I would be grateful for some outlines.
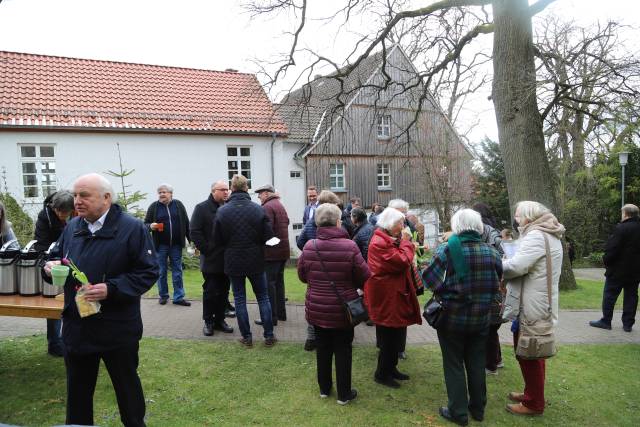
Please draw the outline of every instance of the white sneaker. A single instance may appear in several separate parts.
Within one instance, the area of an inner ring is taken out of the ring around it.
[[[352,401],[352,400],[356,399],[357,395],[357,390],[353,389],[352,388],[350,395],[344,400],[339,400],[338,398],[337,403],[340,405],[345,405]]]
[[[504,368],[504,366],[505,366],[503,361],[501,361],[496,365],[498,369],[499,368]]]
[[[498,374],[497,370],[493,371],[485,368],[485,373],[488,375],[496,375]]]

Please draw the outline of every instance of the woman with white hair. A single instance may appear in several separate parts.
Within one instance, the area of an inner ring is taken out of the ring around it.
[[[520,323],[525,320],[529,323],[548,320],[550,315],[552,325],[557,324],[558,306],[558,286],[562,263],[563,252],[560,239],[566,229],[543,204],[532,201],[522,201],[517,204],[514,217],[518,225],[520,240],[518,249],[513,257],[504,261],[504,279],[509,281],[507,285],[507,298],[505,302],[505,315],[509,320],[513,320],[514,344],[517,349]],[[516,403],[507,405],[507,411],[517,415],[539,415],[543,413],[545,405],[544,391],[545,373],[545,359],[526,360],[516,356],[520,366],[525,384],[524,393],[511,392],[507,397]],[[548,278],[547,266],[549,261],[552,269]],[[547,292],[550,287],[551,295]]]
[[[483,224],[480,213],[470,209],[462,209],[454,214],[451,220],[453,234],[448,238],[447,243],[439,246],[430,264],[423,274],[426,284],[430,288],[443,307],[443,319],[437,327],[437,333],[442,354],[444,374],[448,397],[448,406],[440,407],[439,412],[442,417],[460,425],[467,425],[469,412],[474,420],[483,421],[486,401],[485,352],[491,317],[492,302],[496,299],[499,293],[499,281],[502,274],[502,265],[499,253],[494,248],[482,241]]]
[[[407,326],[414,324],[421,324],[421,316],[411,269],[415,251],[410,235],[404,231],[405,214],[392,207],[386,209],[378,216],[377,227],[369,244],[368,255],[368,262],[371,275],[365,285],[364,298],[370,318],[376,326],[376,334],[380,349],[374,380],[378,383],[395,389],[401,386],[396,380],[408,380],[409,376],[397,370],[398,355],[402,348]]]

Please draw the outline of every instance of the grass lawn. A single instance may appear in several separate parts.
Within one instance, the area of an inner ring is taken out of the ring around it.
[[[334,397],[320,400],[315,377],[315,354],[302,351],[298,344],[279,344],[270,350],[260,346],[247,350],[234,343],[157,339],[144,339],[141,344],[139,369],[147,402],[147,425],[154,426],[262,425],[287,426],[449,426],[437,414],[438,407],[446,403],[439,347],[432,345],[409,348],[409,359],[400,363],[400,368],[412,377],[400,390],[391,390],[375,384],[372,379],[376,355],[375,347],[359,346],[354,349],[353,384],[359,391],[358,399],[345,407],[337,405]],[[583,345],[562,347],[558,356],[548,361],[546,397],[549,403],[544,416],[536,418],[516,418],[505,411],[506,393],[522,389],[520,372],[508,349],[504,349],[506,367],[497,376],[488,377],[488,403],[484,426],[640,426],[640,404],[637,398],[637,361],[640,356],[640,345]],[[3,389],[0,404],[0,423],[35,426],[63,424],[65,417],[65,379],[63,361],[47,356],[44,351],[45,336],[0,340],[0,383]],[[95,424],[103,426],[120,426],[115,397],[106,371],[102,365],[95,395]]]
[[[571,291],[563,291],[560,295],[560,308],[565,309],[600,309],[602,298],[603,282],[593,281],[577,279],[578,289]],[[290,267],[285,269],[285,287],[288,300],[292,303],[304,303],[306,289],[306,285],[298,280],[296,268]],[[185,270],[183,275],[187,299],[202,299],[202,276],[199,270]],[[256,300],[250,286],[247,282],[247,298],[251,300]],[[146,294],[149,296],[157,297],[157,287],[155,286]],[[171,292],[171,283],[169,286]]]

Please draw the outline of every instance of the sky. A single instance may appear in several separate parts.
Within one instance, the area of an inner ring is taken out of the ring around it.
[[[243,7],[244,0],[0,0],[0,50],[72,57],[218,70],[235,69],[243,72],[258,73],[262,67],[273,69],[268,64],[282,58],[288,52],[292,38],[289,32],[295,27],[293,16],[281,15],[267,19],[263,17],[252,17]],[[545,11],[562,16],[585,25],[609,18],[640,28],[640,0],[558,0]],[[351,46],[347,41],[366,32],[372,23],[361,20],[348,29],[338,27],[335,22],[310,22],[305,29],[304,46],[322,51],[339,61],[347,56]],[[480,121],[469,136],[472,141],[488,136],[497,140],[497,131],[491,102],[483,95],[465,105],[463,121]],[[333,4],[342,4],[344,0],[308,0],[315,17]],[[291,72],[286,80],[269,94],[274,101],[280,99],[285,90],[296,84]],[[431,0],[413,0],[416,5],[431,4]],[[638,30],[634,30],[630,39],[640,40]],[[635,42],[634,50],[639,52],[640,42]],[[489,37],[480,43],[491,43]]]

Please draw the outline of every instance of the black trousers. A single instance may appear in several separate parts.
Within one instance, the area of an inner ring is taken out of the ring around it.
[[[352,344],[354,336],[354,332],[353,328],[345,329],[330,329],[314,326],[316,338],[316,344],[317,378],[321,394],[329,394],[332,386],[332,361],[335,354],[336,387],[339,400],[346,400],[350,394],[351,390],[352,358]]]
[[[285,290],[284,279],[284,271],[286,260],[280,261],[265,261],[265,271],[267,278],[267,282],[269,298],[271,305],[274,324],[278,320],[286,320]]]
[[[229,278],[223,273],[202,273],[204,278],[203,289],[203,319],[207,322],[221,323],[225,318],[225,311],[228,301],[230,282]]]
[[[501,325],[502,324],[490,324],[486,345],[486,352],[485,365],[486,369],[493,371],[497,370],[497,366],[502,360],[501,350],[498,331]]]
[[[442,355],[444,374],[448,398],[448,407],[453,417],[457,419],[464,419],[468,417],[468,412],[471,411],[476,417],[483,416],[487,400],[486,393],[485,357],[487,330],[482,333],[464,333],[439,330],[437,332]]]
[[[602,310],[603,312],[603,320],[610,324],[612,320],[615,305],[620,293],[624,290],[623,299],[623,307],[622,322],[624,326],[632,327],[635,322],[635,316],[638,305],[638,291],[639,283],[624,283],[610,278],[606,278],[603,294]]]
[[[104,361],[115,391],[121,419],[124,426],[144,426],[145,402],[141,383],[137,373],[138,361],[138,343],[129,346],[105,352],[88,354],[77,354],[66,352],[65,361],[67,377],[67,397],[66,424],[81,425],[94,425],[93,410],[93,398],[98,374],[100,359]]]
[[[375,376],[380,379],[387,379],[391,378],[392,374],[397,368],[398,358],[398,354],[403,348],[406,338],[406,327],[398,328],[394,328],[376,325],[376,337],[379,348],[378,361]]]

